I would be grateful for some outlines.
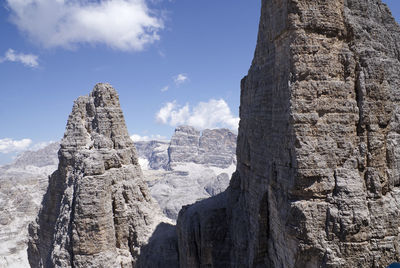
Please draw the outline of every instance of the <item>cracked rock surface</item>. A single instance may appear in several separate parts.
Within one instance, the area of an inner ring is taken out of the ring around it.
[[[143,180],[134,145],[128,134],[116,91],[109,84],[97,84],[89,96],[80,97],[75,101],[72,112],[69,117],[64,137],[61,143],[58,168],[49,179],[49,185],[36,221],[29,226],[28,258],[31,267],[134,267],[140,253],[140,248],[146,244],[159,223],[164,219],[160,210],[150,195],[146,184]]]
[[[178,220],[178,230],[181,267],[223,267],[246,267],[384,267],[400,259],[400,104],[400,29],[386,5],[379,0],[279,0],[275,1],[263,0],[257,46],[251,68],[241,84],[240,124],[238,138],[237,169],[224,196],[200,202],[180,212]],[[226,200],[226,206],[221,208],[221,199]],[[224,228],[214,229],[216,225]]]

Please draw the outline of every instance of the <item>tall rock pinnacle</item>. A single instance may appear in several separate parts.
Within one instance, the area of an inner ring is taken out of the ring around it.
[[[161,213],[149,194],[147,187],[143,181],[134,146],[128,134],[116,91],[109,84],[97,84],[89,96],[80,97],[75,101],[72,112],[69,117],[64,137],[60,145],[58,170],[51,175],[47,192],[44,197],[39,215],[35,223],[31,224],[29,230],[30,237],[28,251],[29,261],[32,267],[133,267],[140,252],[140,247],[146,244],[149,238],[162,218]]]
[[[386,5],[379,0],[262,0],[262,9],[257,46],[251,68],[241,84],[240,123],[237,152],[238,166],[227,191],[216,198],[199,202],[182,210],[178,219],[178,230],[181,267],[384,267],[400,259],[400,50],[400,29]]]

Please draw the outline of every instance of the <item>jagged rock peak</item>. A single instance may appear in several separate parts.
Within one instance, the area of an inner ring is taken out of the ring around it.
[[[48,189],[43,199],[37,221],[29,226],[28,258],[32,267],[130,267],[134,266],[140,253],[140,248],[146,244],[153,231],[163,218],[158,207],[152,199],[143,180],[134,145],[128,134],[116,91],[109,84],[97,84],[89,96],[79,97],[75,102],[69,118],[59,153],[59,168],[50,176]]]
[[[97,149],[103,148],[116,149],[131,148],[133,143],[129,136],[120,106],[117,92],[108,84],[97,84],[89,95],[80,97],[75,101],[71,115],[69,117],[64,138],[61,145],[64,148],[72,146],[74,147],[85,146],[93,146]]]

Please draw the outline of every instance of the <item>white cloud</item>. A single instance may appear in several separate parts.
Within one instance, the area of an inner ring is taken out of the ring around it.
[[[168,91],[169,87],[170,86],[166,86],[162,88],[161,91],[162,92],[164,92]]]
[[[33,40],[48,48],[51,47],[60,47],[73,48],[80,44],[104,44],[115,49],[127,51],[138,51],[143,49],[145,45],[150,44],[160,39],[158,32],[163,28],[163,20],[156,17],[153,10],[150,10],[145,0],[28,0],[6,0],[11,13],[11,20],[21,31],[25,33]]]
[[[0,58],[0,62],[10,61],[11,62],[17,62],[21,63],[26,66],[31,67],[36,67],[39,65],[38,60],[38,56],[33,54],[30,54],[18,53],[14,50],[12,49],[8,49],[5,54],[3,58]]]
[[[156,115],[156,119],[159,123],[168,124],[172,126],[183,125],[189,125],[200,129],[213,128],[220,128],[225,127],[237,131],[238,128],[239,118],[233,115],[227,103],[222,99],[217,100],[211,99],[207,102],[201,102],[192,108],[187,104],[183,107],[177,104],[176,101],[166,103],[158,112]]]
[[[25,150],[31,145],[32,141],[31,139],[14,140],[9,138],[3,138],[5,139],[0,139],[0,153],[3,153],[8,154],[6,153],[20,152]]]
[[[167,137],[159,135],[142,136],[137,134],[133,134],[130,138],[135,142],[142,141],[146,141],[159,140],[163,141],[167,140]]]
[[[29,151],[30,150],[36,151],[44,148],[52,143],[54,143],[54,141],[46,141],[44,142],[40,142],[36,143],[29,147]]]
[[[174,77],[174,81],[177,86],[178,86],[188,81],[189,79],[187,75],[185,74],[178,74],[178,75]]]

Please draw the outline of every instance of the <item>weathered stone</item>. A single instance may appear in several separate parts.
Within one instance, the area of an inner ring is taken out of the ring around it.
[[[171,139],[168,149],[168,170],[160,174],[159,169],[156,173],[151,170],[146,170],[145,175],[147,179],[151,194],[158,202],[165,215],[175,221],[182,206],[190,204],[217,194],[225,190],[229,184],[229,179],[235,168],[236,161],[235,152],[237,135],[226,129],[206,129],[201,132],[189,126],[181,126],[176,128],[175,132]],[[153,158],[148,158],[150,164]],[[155,176],[157,179],[150,179]]]
[[[230,267],[230,258],[229,254],[230,244],[228,233],[227,206],[226,192],[218,195],[194,204],[194,205],[183,207],[179,214],[177,225],[181,228],[178,233],[178,239],[180,262],[180,267]]]
[[[205,252],[219,252],[223,256],[229,255],[229,267],[384,267],[400,259],[400,222],[399,153],[400,83],[400,29],[387,8],[380,0],[285,0],[273,1],[263,0],[257,47],[249,73],[242,81],[240,119],[237,154],[238,165],[227,192],[226,216],[228,244],[212,243],[214,232],[206,227],[221,216],[213,213],[216,200],[207,200],[181,212],[178,221],[179,246],[181,267],[217,267],[218,258],[213,255],[204,256]],[[206,218],[193,218],[197,211]],[[205,203],[212,207],[206,212]]]
[[[27,151],[18,156],[14,162],[0,167],[0,267],[29,267],[27,252],[28,236],[28,224],[34,221],[39,211],[41,201],[49,183],[47,177],[57,169],[58,161],[57,153],[61,144],[58,141],[36,151]],[[144,179],[150,187],[150,192],[152,196],[160,205],[165,215],[175,221],[182,206],[190,204],[198,200],[213,196],[223,191],[228,187],[231,173],[235,170],[233,164],[226,169],[204,164],[196,164],[183,159],[175,166],[174,170],[168,170],[169,157],[168,153],[169,141],[154,140],[134,142],[141,167],[144,174]],[[156,258],[144,259],[152,262],[143,264],[152,267],[158,262],[166,262],[173,263],[174,255],[169,251],[174,248],[171,235],[166,236],[158,235],[168,228],[169,235],[174,227],[164,224],[156,229],[150,240],[150,245],[146,245],[146,256],[159,248],[167,249],[164,258]],[[227,152],[229,147],[236,147],[236,135],[226,129],[204,130],[200,140],[208,131],[211,135],[202,146],[208,146],[223,147],[220,152]],[[234,150],[230,149],[230,156],[221,155],[224,159],[232,158],[236,161]],[[179,171],[186,165],[190,165],[186,172]],[[215,160],[218,156],[214,152],[210,151],[212,156]],[[212,134],[223,132],[223,137]],[[213,144],[208,142],[213,140],[219,143]],[[161,243],[159,237],[163,237]],[[235,135],[233,139],[229,137]]]
[[[168,167],[169,159],[168,152],[169,142],[165,141],[151,140],[153,141],[139,141],[135,142],[135,146],[137,150],[139,161],[142,159],[146,161],[144,163],[148,166],[143,166],[141,165],[142,169],[150,169],[154,170],[167,169]]]
[[[29,228],[30,238],[28,248],[29,263],[33,267],[134,267],[140,252],[140,248],[146,244],[156,227],[163,219],[161,212],[149,194],[147,186],[143,180],[134,145],[128,134],[116,91],[109,84],[97,84],[91,94],[77,99],[69,118],[59,154],[59,165],[57,170],[51,175],[47,191],[43,199],[38,218]]]
[[[169,159],[169,165],[171,169],[180,163],[187,163],[189,162],[221,168],[227,168],[231,165],[236,163],[235,153],[237,136],[227,129],[207,129],[201,132],[190,126],[181,126],[176,128],[168,149]]]
[[[20,155],[11,163],[0,167],[0,267],[14,268],[25,267],[29,266],[27,255],[28,225],[37,215],[40,205],[41,199],[47,188],[47,177],[56,170],[58,161],[57,154],[60,144],[56,142],[36,151],[28,151],[24,152]]]

